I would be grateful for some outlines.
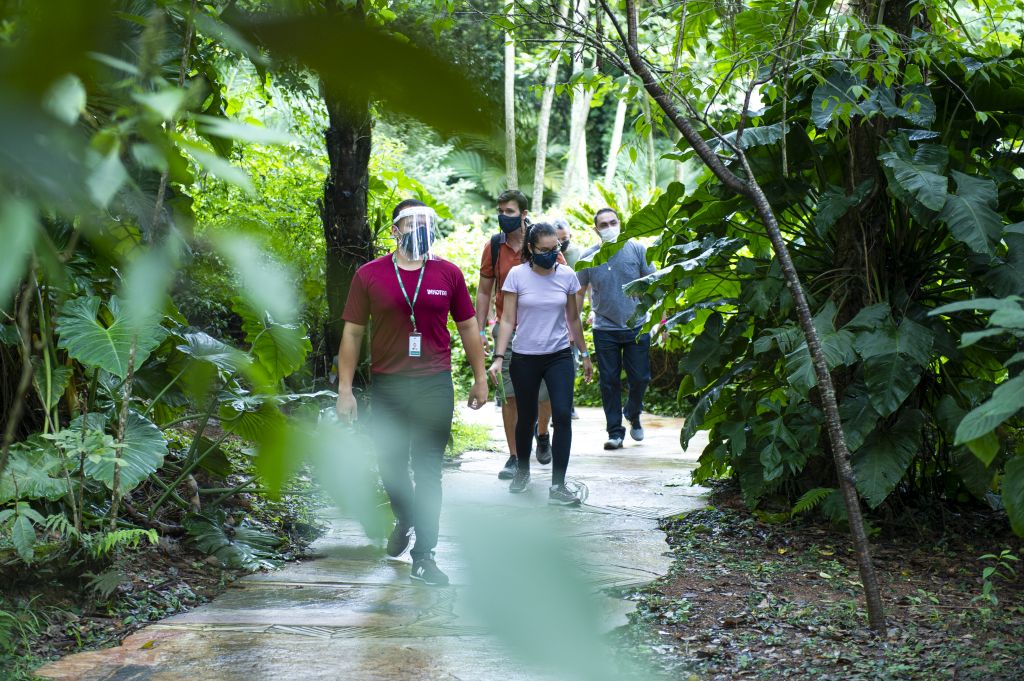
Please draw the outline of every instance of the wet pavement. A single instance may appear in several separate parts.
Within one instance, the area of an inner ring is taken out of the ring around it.
[[[701,507],[705,490],[690,486],[690,473],[705,442],[695,438],[688,452],[679,450],[679,419],[645,417],[646,440],[609,452],[603,451],[603,411],[579,408],[581,419],[574,422],[574,443],[568,478],[587,499],[580,508],[548,507],[546,496],[550,466],[533,465],[533,481],[527,493],[512,496],[495,474],[507,455],[472,451],[444,473],[444,509],[436,562],[451,576],[452,586],[440,588],[410,584],[408,553],[399,560],[387,559],[380,544],[369,541],[354,522],[334,517],[329,532],[313,545],[316,558],[245,577],[213,602],[141,629],[115,648],[72,655],[38,670],[42,678],[85,681],[204,679],[257,681],[265,679],[343,679],[352,681],[421,679],[526,680],[559,679],[559,674],[544,674],[512,654],[488,623],[497,624],[463,595],[472,589],[472,563],[459,550],[467,520],[493,513],[537,519],[556,536],[595,607],[595,630],[607,631],[624,624],[635,603],[614,596],[620,589],[642,585],[667,572],[671,559],[656,519]],[[499,415],[489,404],[477,412],[464,411],[465,420],[491,425],[495,444],[505,451]]]

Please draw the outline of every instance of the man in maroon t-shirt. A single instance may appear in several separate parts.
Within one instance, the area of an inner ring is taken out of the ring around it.
[[[357,414],[352,382],[366,325],[372,319],[371,352],[371,425],[378,450],[379,470],[397,522],[388,542],[387,554],[395,558],[408,547],[410,532],[415,529],[411,578],[431,585],[447,585],[448,579],[432,559],[439,532],[443,454],[449,439],[454,408],[448,316],[453,317],[476,378],[467,404],[477,410],[487,401],[487,379],[474,309],[461,271],[453,263],[429,256],[436,215],[420,201],[410,200],[400,202],[393,212],[392,234],[399,244],[394,252],[363,265],[353,279],[343,316],[345,322],[338,360],[339,383],[337,409],[340,418],[352,422]],[[415,481],[409,476],[410,460]]]

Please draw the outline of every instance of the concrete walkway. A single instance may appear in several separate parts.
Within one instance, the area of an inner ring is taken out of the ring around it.
[[[702,506],[704,490],[689,486],[690,472],[704,443],[695,439],[688,454],[680,451],[678,419],[645,417],[646,439],[610,453],[603,450],[603,413],[598,409],[580,409],[581,419],[574,422],[574,443],[569,475],[587,499],[579,509],[550,507],[545,503],[550,466],[533,465],[533,483],[527,494],[511,495],[495,474],[506,457],[496,453],[468,453],[457,467],[445,469],[445,503],[436,561],[452,578],[452,587],[434,588],[410,584],[408,553],[400,560],[387,559],[380,545],[369,542],[353,522],[334,518],[330,531],[313,545],[317,558],[247,577],[211,603],[147,627],[127,638],[120,647],[73,655],[39,669],[38,675],[51,679],[105,681],[193,679],[241,680],[344,679],[348,681],[420,679],[525,680],[566,678],[548,665],[547,675],[509,651],[511,636],[501,631],[501,613],[473,607],[471,576],[489,576],[472,570],[473,560],[486,560],[489,551],[463,553],[466,521],[495,510],[510,517],[534,517],[553,529],[598,613],[597,629],[606,631],[622,624],[634,603],[616,598],[614,587],[639,586],[665,573],[671,561],[656,519]],[[499,415],[490,403],[478,412],[464,411],[464,419],[491,425],[495,445],[505,450]]]

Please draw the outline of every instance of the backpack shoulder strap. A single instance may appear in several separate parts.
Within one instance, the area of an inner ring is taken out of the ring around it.
[[[491,251],[490,251],[492,270],[495,275],[495,280],[499,279],[498,274],[497,267],[503,235],[499,233],[492,236],[490,242]]]

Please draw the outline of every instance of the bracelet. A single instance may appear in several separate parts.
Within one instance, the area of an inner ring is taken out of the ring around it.
[[[590,357],[590,353],[586,350],[582,350],[580,353],[581,357],[585,358],[589,358]]]
[[[492,361],[500,359],[504,360],[504,353],[498,354],[500,353],[495,352],[492,356]]]
[[[480,330],[479,333],[480,336],[485,338],[487,334],[487,331],[485,330]]]

